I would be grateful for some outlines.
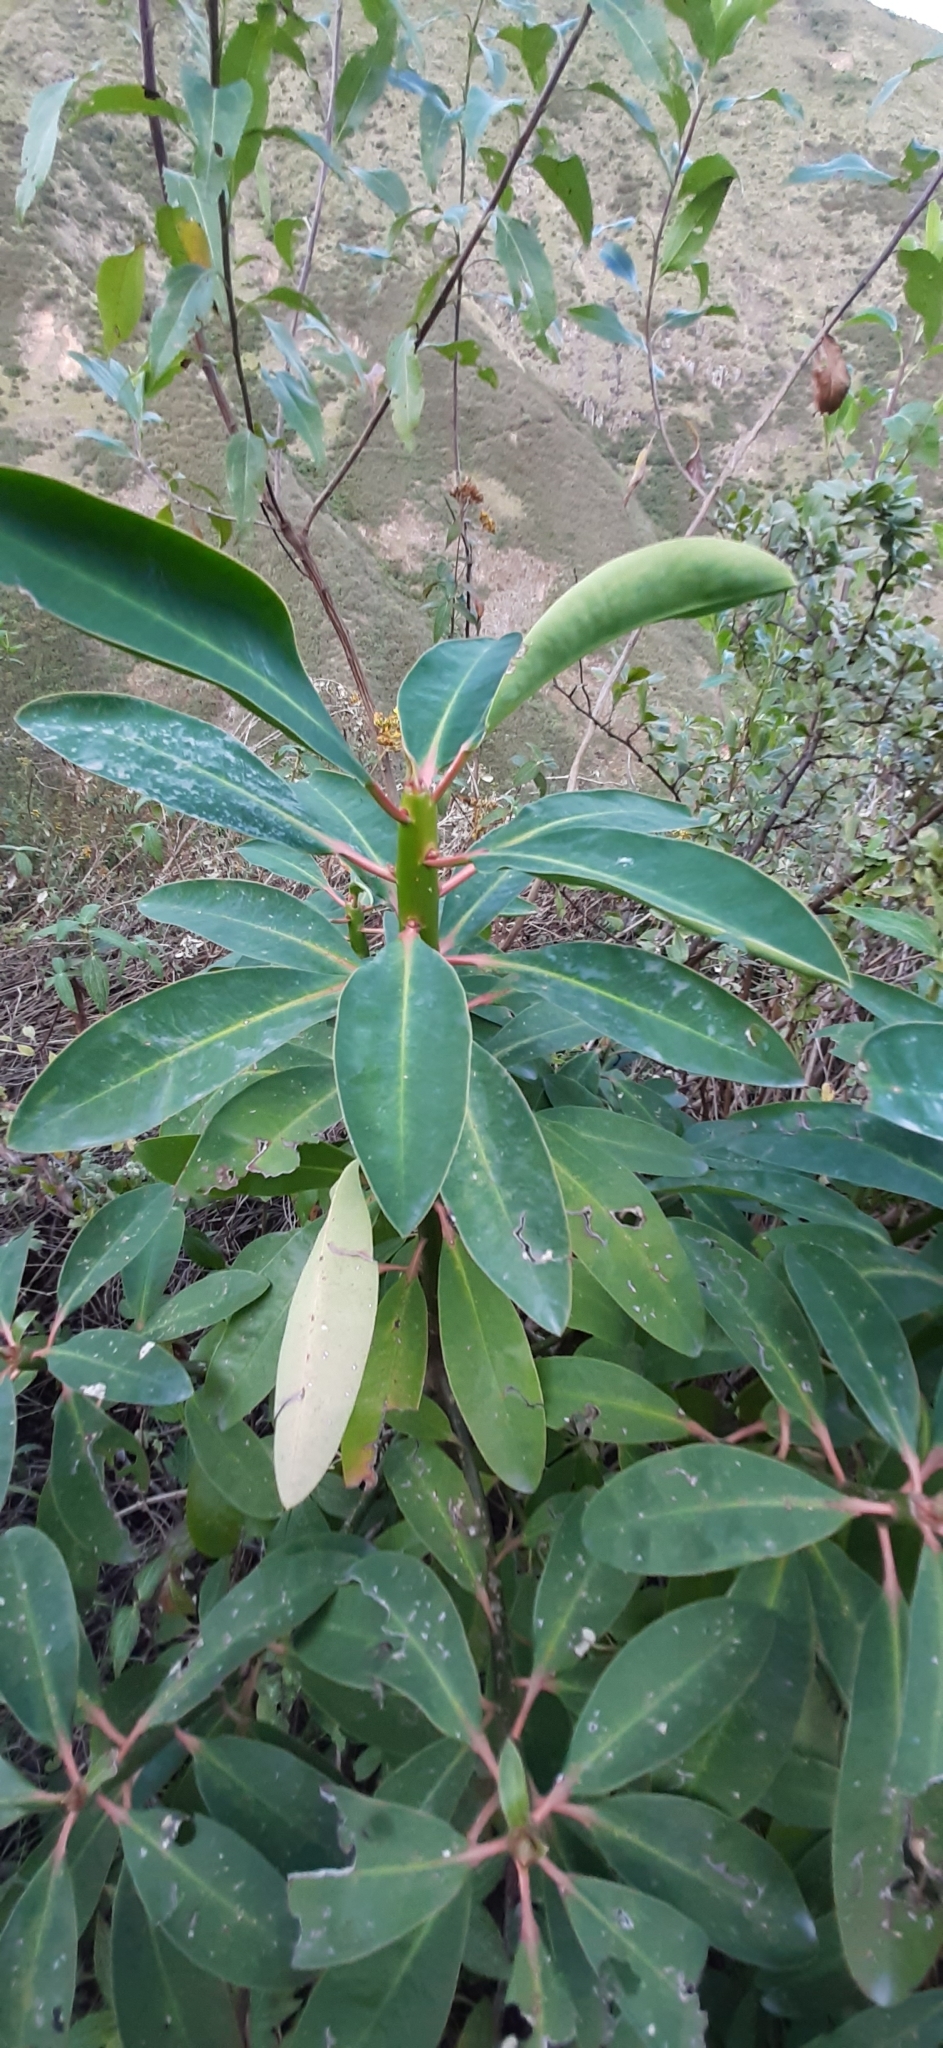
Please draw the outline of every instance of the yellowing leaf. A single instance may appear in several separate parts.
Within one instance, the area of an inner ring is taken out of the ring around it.
[[[378,1303],[378,1268],[373,1256],[371,1221],[361,1187],[358,1161],[352,1161],[336,1182],[325,1222],[293,1295],[279,1355],[275,1393],[274,1467],[278,1493],[284,1508],[293,1508],[309,1495],[331,1465],[357,1397],[373,1333]]]
[[[205,231],[200,223],[182,218],[175,223],[177,235],[182,246],[187,260],[206,269],[212,268],[212,257]]]

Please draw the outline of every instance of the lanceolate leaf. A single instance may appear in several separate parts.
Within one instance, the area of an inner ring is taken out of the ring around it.
[[[762,1261],[724,1235],[692,1224],[681,1226],[681,1236],[700,1283],[707,1308],[746,1363],[753,1366],[776,1402],[814,1429],[823,1417],[825,1398],[824,1380],[815,1339],[799,1308],[775,1275],[767,1270]]]
[[[943,2021],[943,1991],[932,1990],[918,1993],[885,2011],[873,2007],[856,2015],[828,2034],[827,2041],[831,2048],[937,2048],[939,2032]],[[818,2035],[808,2048],[826,2048],[826,2035]]]
[[[173,1946],[207,1972],[233,1985],[278,1990],[291,1984],[292,1951],[297,1932],[280,1874],[247,1841],[213,1820],[200,1815],[191,1822],[168,1810],[127,1810],[121,1825],[126,1866],[153,1928],[159,1929]]]
[[[291,786],[291,793],[302,811],[317,843],[327,850],[340,840],[375,863],[386,864],[396,860],[396,826],[369,794],[348,776],[325,770],[316,770]]]
[[[589,1503],[584,1520],[586,1539],[593,1554],[626,1570],[674,1576],[726,1569],[755,1560],[785,1555],[833,1534],[849,1516],[841,1497],[803,1471],[740,1448],[702,1444],[658,1453],[621,1472]]]
[[[471,1033],[464,993],[454,969],[408,928],[358,969],[345,988],[338,1011],[334,1051],[337,1088],[348,1133],[384,1213],[400,1234],[409,1234],[422,1219],[440,1189],[458,1144],[467,1104]]]
[[[77,1924],[73,1887],[67,1862],[55,1852],[40,1866],[17,1902],[0,1935],[0,1981],[3,1985],[3,2011],[0,2020],[0,2039],[11,2048],[56,2048],[69,2031],[76,1975]]]
[[[847,986],[848,972],[827,930],[798,899],[764,873],[731,855],[688,841],[671,840],[594,826],[588,820],[575,825],[548,825],[543,834],[531,833],[528,846],[515,852],[514,864],[525,873],[593,884],[645,903],[684,926],[731,943],[814,980],[827,979]],[[507,849],[484,841],[474,849],[476,864],[495,859],[507,864]],[[756,1039],[765,1040],[766,1033],[756,1030]]]
[[[444,1451],[431,1444],[409,1445],[401,1440],[392,1446],[384,1458],[383,1474],[403,1515],[428,1551],[458,1583],[473,1591],[484,1582],[487,1573],[486,1536],[483,1518],[460,1471]]]
[[[142,898],[139,906],[146,916],[159,923],[182,927],[257,964],[307,971],[315,980],[323,976],[334,986],[340,986],[357,963],[341,931],[334,929],[317,909],[282,890],[247,881],[190,881],[155,889]]]
[[[696,1282],[680,1239],[651,1194],[624,1164],[622,1118],[597,1111],[566,1108],[544,1114],[540,1119],[561,1188],[570,1226],[571,1250],[627,1314],[654,1337],[688,1356],[697,1356],[703,1340],[704,1318]]]
[[[111,1924],[111,1986],[122,2048],[165,2048],[171,2040],[176,2048],[243,2048],[231,1994],[221,1982],[200,1970],[153,1926],[124,1868],[117,1885]]]
[[[173,1195],[169,1189],[146,1185],[118,1196],[99,1210],[72,1241],[60,1272],[57,1290],[59,1306],[64,1316],[83,1305],[103,1285],[126,1267],[145,1246],[165,1220],[173,1205]]]
[[[43,1071],[20,1105],[10,1137],[22,1150],[81,1149],[141,1133],[225,1082],[335,1009],[337,996],[325,993],[323,979],[285,969],[241,968],[196,977],[164,987],[99,1020],[74,1041]]]
[[[141,1728],[171,1725],[183,1719],[214,1692],[230,1674],[257,1654],[269,1642],[282,1639],[326,1602],[342,1578],[351,1553],[337,1538],[310,1538],[301,1551],[289,1545],[271,1551],[256,1568],[212,1608],[203,1621],[198,1638],[182,1648],[179,1661],[166,1676],[142,1717]]]
[[[943,1204],[943,1148],[936,1140],[904,1130],[854,1104],[809,1102],[796,1109],[774,1104],[739,1114],[715,1124],[701,1123],[691,1134],[695,1149],[711,1163],[732,1154],[771,1165],[900,1194],[938,1206]]]
[[[289,614],[272,587],[232,558],[171,527],[26,469],[0,472],[0,581],[24,589],[40,607],[84,631],[156,663],[218,684],[240,703],[350,775],[366,778],[323,706],[299,659]]]
[[[473,1044],[467,1108],[459,1144],[442,1190],[463,1241],[478,1266],[538,1324],[558,1335],[565,1329],[570,1309],[570,1249],[565,1211],[541,1129],[519,1089],[499,1063],[477,1044]]]
[[[688,1416],[666,1393],[629,1368],[581,1353],[572,1357],[553,1357],[540,1361],[539,1373],[550,1429],[570,1427],[580,1435],[599,1442],[622,1444],[667,1442],[690,1436]]]
[[[808,1244],[800,1249],[787,1244],[784,1254],[787,1274],[842,1380],[881,1437],[900,1451],[915,1452],[920,1398],[917,1377],[911,1354],[900,1325],[868,1282],[831,1247]]]
[[[707,1957],[707,1940],[702,1930],[681,1913],[641,1892],[594,1877],[576,1876],[565,1899],[565,1908],[580,1942],[595,1970],[602,1970],[609,1959],[615,1966],[615,1995],[620,2010],[641,2039],[653,2038],[671,2042],[674,2048],[699,2048],[704,2039],[704,2016],[699,2005],[696,1986]]]
[[[17,1425],[15,1384],[11,1376],[0,1377],[0,1507],[5,1499],[12,1472],[16,1449],[16,1429]]]
[[[533,1613],[534,1670],[553,1674],[580,1661],[626,1606],[638,1581],[592,1557],[582,1539],[582,1521],[585,1495],[572,1499],[553,1538],[536,1594]]]
[[[165,1408],[188,1399],[193,1387],[186,1369],[152,1339],[137,1332],[91,1327],[73,1338],[54,1346],[48,1357],[49,1370],[67,1386],[98,1402],[117,1402]]]
[[[895,1783],[895,1762],[901,1723],[907,1641],[907,1609],[881,1598],[875,1605],[863,1637],[839,1779],[833,1838],[833,1872],[835,1901],[843,1949],[851,1973],[865,1995],[878,2005],[892,2005],[919,1984],[940,1946],[943,1912],[936,1898],[912,1897],[912,1875],[903,1850],[912,1828],[908,1802]]]
[[[773,1626],[758,1609],[745,1618],[730,1601],[708,1598],[668,1614],[635,1636],[614,1658],[598,1682],[577,1722],[564,1768],[582,1796],[609,1791],[662,1765],[685,1749],[725,1712],[754,1676],[768,1648]]]
[[[346,1576],[383,1612],[388,1654],[382,1675],[392,1688],[410,1698],[443,1734],[464,1741],[481,1725],[482,1708],[478,1679],[458,1613],[432,1570],[417,1558],[376,1553],[349,1565]]]
[[[271,1743],[225,1735],[200,1741],[193,1764],[199,1793],[213,1819],[243,1838],[284,1875],[314,1860],[330,1863],[336,1858],[336,1819],[321,1794],[330,1781],[319,1770],[288,1750]]]
[[[204,1386],[204,1397],[220,1428],[244,1417],[271,1393],[275,1384],[279,1353],[291,1299],[322,1226],[318,1218],[300,1230],[270,1234],[254,1241],[240,1252],[235,1270],[247,1269],[268,1280],[268,1290],[226,1324],[215,1348]]]
[[[697,538],[660,542],[605,563],[559,597],[526,634],[523,649],[493,702],[487,723],[490,730],[551,679],[596,650],[623,638],[640,626],[669,618],[700,617],[790,589],[793,579],[786,565],[758,549],[722,540]],[[624,0],[606,0],[611,12],[622,12]]]
[[[750,1610],[771,1613],[775,1625],[763,1663],[735,1703],[678,1762],[678,1783],[734,1816],[745,1814],[763,1801],[774,1778],[790,1756],[812,1676],[815,1646],[812,1607],[799,1558],[786,1558],[749,1566],[740,1572],[729,1596],[750,1626]]]
[[[875,1113],[898,1125],[936,1139],[943,1138],[943,1024],[935,1022],[919,1023],[892,1023],[872,1035],[867,1042],[863,1061],[871,1105]]]
[[[279,1357],[275,1393],[275,1477],[283,1506],[296,1507],[316,1486],[336,1456],[359,1389],[373,1333],[378,1301],[378,1269],[374,1257],[371,1219],[360,1185],[360,1166],[353,1160],[335,1184],[324,1225],[299,1281],[288,1314]]]
[[[470,1894],[465,1891],[438,1913],[372,1957],[326,1971],[314,1989],[292,2033],[293,2048],[323,2048],[327,2041],[343,2042],[345,2048],[436,2048],[448,2020],[466,1938]]]
[[[341,1450],[345,1485],[373,1485],[381,1427],[387,1410],[415,1410],[420,1402],[425,1374],[428,1344],[428,1315],[421,1283],[401,1274],[380,1298],[373,1336],[356,1402],[342,1439]]]
[[[246,1424],[238,1421],[222,1432],[209,1416],[201,1394],[188,1400],[184,1418],[192,1453],[207,1479],[226,1502],[254,1521],[273,1522],[279,1517],[280,1505],[273,1470],[271,1440],[263,1440]]]
[[[24,1526],[8,1529],[0,1540],[0,1696],[36,1741],[54,1749],[69,1735],[78,1680],[79,1630],[74,1596],[65,1563],[54,1543],[38,1529]]]
[[[223,1318],[232,1316],[264,1293],[269,1284],[264,1275],[233,1267],[209,1274],[164,1300],[147,1322],[146,1337],[166,1342],[205,1329]]]
[[[419,657],[400,685],[397,702],[404,747],[428,785],[462,750],[479,744],[484,734],[487,711],[510,660],[520,646],[520,634],[508,634],[498,639],[443,640]]]
[[[191,1195],[231,1188],[248,1173],[269,1177],[294,1171],[300,1164],[298,1146],[315,1140],[339,1115],[332,1064],[325,1060],[316,1065],[292,1067],[283,1073],[266,1075],[244,1087],[210,1118],[177,1183],[180,1194]]]
[[[29,1228],[8,1240],[0,1249],[0,1319],[10,1327],[15,1316],[18,1298],[27,1256],[35,1240],[33,1229]]]
[[[630,1793],[611,1797],[594,1809],[592,1839],[619,1876],[674,1907],[702,1927],[712,1945],[743,1961],[770,1968],[809,1959],[816,1943],[815,1927],[792,1873],[775,1849],[758,1834],[692,1798]]]
[[[488,1465],[507,1484],[522,1492],[534,1491],[542,1475],[547,1442],[540,1382],[523,1326],[511,1302],[476,1265],[460,1242],[441,1247],[438,1287],[440,1334],[445,1366],[454,1397],[471,1434]]]
[[[899,1747],[893,1778],[903,1792],[914,1795],[943,1779],[943,1554],[923,1546],[911,1609],[911,1624]]]
[[[241,742],[207,722],[143,699],[115,694],[75,692],[68,695],[36,699],[18,714],[18,723],[35,738],[70,762],[177,810],[222,828],[317,851],[323,846],[323,836],[308,823],[289,786]]]
[[[330,1794],[338,1813],[338,1836],[341,1848],[352,1859],[343,1871],[324,1870],[291,1877],[288,1888],[290,1905],[302,1928],[295,1952],[296,1966],[309,1970],[352,1962],[386,1947],[446,1908],[468,1883],[468,1871],[457,1859],[465,1845],[464,1838],[434,1816],[362,1796],[339,1785]]]
[[[696,1073],[781,1087],[798,1084],[801,1076],[795,1059],[776,1031],[743,1003],[703,977],[641,949],[583,940],[505,954],[494,964],[514,976],[514,987],[532,991],[573,1014],[581,1023],[583,1037],[602,1035],[649,1057]],[[644,841],[664,854],[675,849],[663,840]]]

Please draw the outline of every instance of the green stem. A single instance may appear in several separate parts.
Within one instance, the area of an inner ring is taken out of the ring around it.
[[[428,793],[408,789],[403,792],[402,802],[410,821],[399,826],[396,872],[399,923],[402,929],[411,922],[417,926],[421,937],[433,948],[438,948],[439,927],[438,916],[438,878],[436,870],[424,864],[424,855],[437,847],[437,808]]]

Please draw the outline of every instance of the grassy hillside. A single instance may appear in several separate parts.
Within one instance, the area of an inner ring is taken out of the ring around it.
[[[892,165],[911,134],[931,140],[938,117],[939,73],[921,73],[869,122],[867,108],[879,83],[933,45],[932,33],[869,6],[780,2],[766,23],[752,28],[722,82],[725,94],[781,86],[804,106],[801,125],[770,104],[743,104],[703,125],[701,146],[725,150],[741,172],[711,246],[713,294],[735,304],[738,321],[709,321],[671,336],[662,350],[664,404],[680,449],[699,435],[709,467],[748,421],[816,324],[872,256],[904,203],[899,194],[860,186],[786,187],[794,164],[853,149]],[[24,109],[36,87],[100,56],[105,80],[136,75],[138,59],[129,0],[94,9],[80,0],[0,0],[0,457],[80,480],[150,511],[161,502],[156,486],[74,435],[114,422],[68,353],[99,345],[93,281],[100,258],[143,235],[156,187],[143,124],[96,121],[66,134],[52,177],[20,231],[12,217]],[[500,377],[496,392],[469,377],[462,387],[462,468],[475,479],[497,530],[480,545],[485,632],[527,625],[554,590],[607,556],[683,527],[689,515],[687,488],[656,447],[643,488],[623,506],[627,477],[652,428],[643,357],[602,345],[565,320],[561,362],[553,366],[528,343],[503,297],[503,278],[485,255],[471,274],[466,318]],[[382,704],[429,635],[419,596],[424,562],[441,548],[452,451],[448,370],[431,356],[426,407],[415,454],[406,455],[385,426],[315,529],[319,556]],[[584,153],[599,221],[634,214],[639,225],[628,239],[641,272],[660,195],[655,160],[617,108],[583,90],[599,74],[638,93],[618,53],[594,23],[553,112],[557,142]],[[414,247],[377,282],[368,258],[335,253],[340,242],[376,243],[389,220],[362,189],[355,200],[332,180],[312,292],[370,359],[382,359],[386,338],[407,317],[422,258]],[[129,677],[127,660],[99,652],[14,600],[4,607],[23,644],[19,663],[0,666],[1,720],[36,691]],[[632,298],[578,242],[568,218],[530,172],[515,180],[515,210],[535,216],[557,262],[560,303],[614,298],[627,325],[638,317]],[[179,462],[196,482],[221,486],[222,446],[204,380],[192,369],[162,400],[158,457]],[[311,598],[263,530],[248,552],[294,607],[305,659],[344,716],[346,680],[341,658]],[[818,431],[803,382],[753,453],[752,476],[797,478],[818,458]],[[397,94],[382,102],[357,143],[361,162],[395,164],[418,189],[415,102]],[[669,706],[691,701],[703,668],[703,640],[694,628],[651,633],[645,650]],[[572,714],[551,699],[522,718],[510,746],[536,741],[565,766],[575,741]],[[310,160],[275,146],[269,162],[275,215],[310,205]],[[428,75],[453,76],[462,18],[446,11],[423,36]],[[277,117],[318,125],[314,96],[293,73],[280,81]],[[329,425],[337,453],[360,431],[367,401],[357,396],[331,410]],[[879,330],[864,330],[851,355],[866,374],[881,366]],[[263,247],[258,199],[251,191],[241,227],[251,246]],[[157,4],[161,48],[171,76],[173,18]],[[178,699],[212,712],[212,693],[173,684]],[[133,671],[133,686],[166,690],[167,680]]]

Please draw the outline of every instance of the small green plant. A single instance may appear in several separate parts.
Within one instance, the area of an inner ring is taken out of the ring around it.
[[[116,964],[120,983],[125,969],[131,961],[142,961],[159,980],[163,976],[160,955],[153,941],[145,937],[129,938],[100,923],[100,904],[88,903],[73,917],[61,917],[35,934],[37,940],[47,940],[66,951],[52,953],[50,975],[47,983],[68,1010],[79,1014],[83,989],[96,1010],[103,1014],[107,1009],[113,986],[112,977]]]
[[[399,687],[402,786],[386,790],[350,751],[301,669],[287,612],[259,578],[178,532],[29,473],[2,475],[0,575],[87,632],[220,685],[300,748],[307,772],[289,782],[221,729],[138,698],[79,692],[26,706],[23,728],[68,760],[244,838],[245,862],[308,885],[303,897],[251,880],[184,880],[148,892],[144,914],[222,946],[236,961],[148,994],[85,1029],[37,1078],[15,1114],[10,1143],[41,1154],[136,1140],[138,1183],[104,1204],[71,1242],[49,1319],[21,1297],[30,1233],[0,1250],[0,1464],[14,1473],[17,1396],[55,1392],[51,1456],[35,1515],[0,1536],[0,1691],[22,1734],[0,1773],[0,1814],[22,1828],[0,1939],[4,2048],[48,2048],[67,2031],[93,2042],[418,2048],[494,2042],[882,2048],[942,2038],[943,1993],[924,1985],[943,1938],[943,1525],[939,1331],[943,1305],[943,1030],[933,1004],[851,974],[828,929],[779,882],[704,841],[690,811],[625,789],[543,796],[458,852],[439,848],[441,802],[488,730],[565,666],[646,621],[781,603],[793,579],[775,557],[730,541],[669,542],[605,566],[557,601],[525,638],[443,640],[420,658]],[[859,1066],[867,1103],[789,1102],[803,1075],[790,1047],[759,1011],[686,965],[640,946],[568,940],[529,951],[491,943],[491,923],[535,876],[619,894],[654,919],[749,955],[758,973],[836,985],[876,1018]],[[193,1214],[241,1195],[280,1204],[277,1221],[226,1263]],[[750,1087],[755,1106],[707,1124],[686,1117],[679,1072]],[[134,1531],[147,1503],[172,1500],[186,1515],[148,1557]],[[918,1254],[893,1242],[882,1189],[904,1203]],[[85,1313],[118,1280],[108,1328]],[[173,1288],[182,1245],[203,1276]]]

